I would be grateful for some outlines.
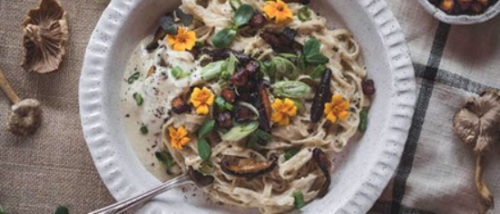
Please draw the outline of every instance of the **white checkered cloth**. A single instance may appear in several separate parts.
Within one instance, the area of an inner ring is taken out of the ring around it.
[[[369,213],[441,213],[464,214],[479,213],[479,202],[475,187],[473,174],[475,158],[470,148],[459,140],[454,134],[452,119],[455,112],[464,104],[466,97],[476,95],[487,87],[500,88],[500,16],[483,24],[464,26],[452,26],[439,22],[424,10],[417,0],[386,0],[400,23],[406,35],[416,72],[418,100],[411,128],[400,164],[391,183]],[[500,146],[494,145],[490,152],[486,154],[485,179],[495,198],[495,204],[500,205]],[[500,213],[499,208],[491,213]]]

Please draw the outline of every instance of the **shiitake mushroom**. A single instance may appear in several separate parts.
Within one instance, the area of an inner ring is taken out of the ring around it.
[[[270,159],[267,161],[258,161],[252,158],[245,158],[233,156],[225,155],[221,160],[220,164],[222,171],[230,175],[241,177],[250,177],[250,178],[265,174],[270,172],[276,167],[277,158],[275,155],[271,155]]]
[[[311,108],[311,121],[314,123],[318,122],[321,118],[322,115],[324,111],[324,103],[326,103],[331,95],[330,86],[330,80],[332,75],[332,71],[330,69],[326,69],[322,77],[320,84],[317,88],[315,94]]]

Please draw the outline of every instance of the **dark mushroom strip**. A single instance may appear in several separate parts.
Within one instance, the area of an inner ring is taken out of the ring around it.
[[[264,15],[260,11],[256,10],[253,15],[249,22],[249,26],[255,29],[257,29],[263,27],[267,22],[267,21]]]
[[[240,52],[227,48],[220,48],[211,50],[207,49],[203,49],[202,52],[203,53],[208,55],[213,58],[214,61],[223,60],[227,58],[232,54],[237,58],[240,64],[244,64],[250,61],[251,59],[250,57]]]
[[[241,105],[239,105],[236,111],[236,115],[235,118],[236,122],[240,122],[239,123],[248,121],[253,118],[255,117],[253,111],[246,107]]]
[[[230,103],[234,103],[235,99],[236,99],[236,95],[234,91],[230,88],[225,88],[221,91],[221,95],[224,99],[226,101]]]
[[[193,180],[198,186],[202,187],[207,186],[213,183],[214,179],[212,176],[204,175],[200,172],[196,170],[194,170],[191,166],[188,171],[188,174],[192,181]]]
[[[272,171],[276,165],[277,157],[273,155],[271,156],[270,160],[266,161],[258,161],[254,159],[250,158],[245,158],[233,156],[227,156],[227,155],[222,158],[220,165],[222,170],[226,173],[230,175],[242,177],[254,177],[268,173]]]
[[[259,110],[259,124],[261,129],[267,132],[271,131],[270,123],[271,113],[272,112],[271,103],[267,89],[264,83],[260,82],[258,86],[258,93],[259,99],[257,103],[258,104],[257,106]]]
[[[234,85],[238,87],[242,87],[246,86],[248,82],[248,78],[249,74],[245,68],[243,67],[238,67],[237,71],[230,77],[230,80],[233,84]]]
[[[286,28],[280,33],[268,32],[264,32],[260,34],[261,38],[272,47],[275,52],[282,53],[294,53],[296,52],[294,39],[296,34],[296,31],[290,28]]]
[[[326,181],[322,186],[318,194],[318,197],[323,197],[327,192],[331,182],[330,173],[329,171],[331,167],[331,163],[328,159],[327,155],[320,149],[316,147],[313,151],[313,158],[316,164],[320,169],[323,173],[326,179]]]
[[[324,105],[329,99],[331,95],[330,86],[330,81],[332,73],[331,69],[326,69],[322,77],[320,84],[317,88],[315,94],[311,108],[311,121],[314,123],[318,122],[321,118],[322,115],[324,111]]]

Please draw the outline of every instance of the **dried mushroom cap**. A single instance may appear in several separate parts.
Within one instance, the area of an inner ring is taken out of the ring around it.
[[[37,130],[41,123],[41,113],[40,104],[38,100],[32,99],[25,99],[15,104],[11,107],[11,111],[8,118],[8,130],[13,133],[20,136],[25,136],[33,134]]]
[[[453,118],[454,130],[461,140],[468,144],[475,144],[474,151],[479,153],[483,151],[496,140],[500,138],[500,91],[495,89],[487,89],[480,94],[480,97],[469,98],[463,108],[458,111]]]
[[[39,8],[29,11],[23,23],[23,35],[24,33],[23,42],[25,49],[25,57],[22,66],[25,70],[41,73],[47,73],[57,70],[65,53],[65,44],[68,39],[68,29],[66,17],[66,13],[60,4],[57,0],[42,0]]]
[[[254,159],[250,158],[244,158],[233,156],[224,156],[221,161],[220,165],[222,170],[226,173],[234,176],[247,177],[255,177],[272,171],[276,165],[277,157],[273,155],[269,161],[258,161]]]

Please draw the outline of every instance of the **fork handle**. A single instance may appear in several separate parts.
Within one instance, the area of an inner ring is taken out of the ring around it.
[[[185,174],[180,176],[179,176],[168,181],[164,183],[159,186],[154,188],[134,197],[121,201],[115,203],[106,207],[99,209],[87,214],[115,214],[122,213],[142,204],[147,201],[151,199],[157,195],[173,188],[189,183],[193,183],[191,179]]]

